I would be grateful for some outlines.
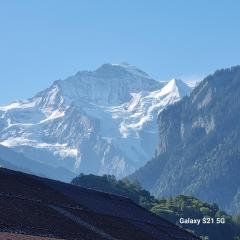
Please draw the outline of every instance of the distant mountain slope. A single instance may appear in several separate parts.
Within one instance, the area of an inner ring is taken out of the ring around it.
[[[144,165],[149,158],[153,156],[157,142],[157,126],[156,122],[157,116],[165,107],[179,100],[184,96],[189,94],[191,89],[185,84],[179,80],[172,80],[168,84],[159,82],[151,78],[147,74],[133,66],[126,64],[105,64],[94,71],[82,71],[64,80],[55,81],[51,86],[27,101],[19,101],[0,108],[0,144],[23,153],[29,158],[56,167],[62,167],[74,173],[114,174],[119,178],[131,173],[139,167]]]
[[[59,167],[55,167],[42,163],[39,161],[34,161],[26,157],[21,153],[14,152],[14,151],[8,148],[1,145],[0,146],[0,167],[8,168],[9,169],[23,172],[28,173],[37,174],[35,175],[44,176],[51,175],[53,179],[64,179],[64,181],[69,182],[74,176],[75,175],[71,172],[66,170],[66,169]]]
[[[129,199],[84,188],[52,180],[42,178],[5,169],[0,169],[0,232],[10,232],[41,236],[48,236],[66,239],[97,240],[131,240],[135,239],[142,240],[172,240],[176,239],[183,240],[193,240],[198,238],[193,235],[153,214],[135,204]]]
[[[228,69],[220,70],[209,76],[196,87],[189,97],[184,98],[179,102],[165,109],[159,116],[158,122],[159,130],[157,157],[133,174],[131,178],[136,179],[146,188],[158,197],[167,196],[173,196],[179,194],[193,195],[211,202],[215,202],[219,204],[221,208],[234,212],[239,212],[240,186],[239,169],[240,171],[240,127],[239,123],[240,115],[240,66]]]

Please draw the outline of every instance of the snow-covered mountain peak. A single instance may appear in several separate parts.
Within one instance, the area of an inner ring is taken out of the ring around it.
[[[190,92],[190,88],[180,80],[173,79],[167,83],[154,80],[145,73],[132,65],[124,64],[105,64],[94,71],[82,71],[64,80],[57,80],[48,88],[42,91],[32,98],[26,101],[19,101],[0,108],[0,144],[7,146],[24,153],[28,157],[56,167],[62,167],[76,173],[82,172],[100,174],[113,174],[119,177],[125,176],[140,167],[153,156],[157,142],[157,125],[156,120],[159,113],[167,106],[179,100]]]
[[[115,119],[121,119],[119,130],[123,137],[126,138],[131,135],[135,137],[139,137],[139,132],[147,126],[149,130],[151,124],[151,131],[156,131],[156,124],[155,120],[160,112],[168,105],[172,104],[190,93],[191,89],[190,87],[180,80],[172,79],[162,88],[158,90],[149,92],[145,91],[140,92],[132,95],[132,99],[128,102],[122,105],[112,108],[108,111],[111,111]]]
[[[172,94],[174,93],[180,97],[186,96],[187,94],[188,96],[191,91],[191,88],[185,83],[181,80],[179,79],[175,79],[175,78],[171,80],[161,89],[161,94],[166,95],[170,93]]]
[[[97,69],[96,72],[97,73],[107,77],[111,77],[115,75],[116,75],[119,77],[122,75],[126,75],[126,74],[143,78],[149,78],[150,80],[150,76],[148,74],[136,67],[127,63],[114,64],[108,63],[106,64],[104,64]]]
[[[73,103],[77,105],[87,104],[95,104],[105,106],[111,106],[121,104],[130,100],[131,98],[131,93],[142,91],[151,91],[160,89],[163,85],[163,84],[149,77],[147,74],[135,67],[125,63],[123,64],[105,64],[94,71],[82,71],[64,80],[56,81],[54,83],[50,88],[40,94],[41,95],[48,95],[47,103],[50,103],[50,100],[58,98],[60,102],[60,95],[63,99],[63,100],[69,104]]]

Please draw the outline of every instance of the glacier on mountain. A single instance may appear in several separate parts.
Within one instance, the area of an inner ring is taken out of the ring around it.
[[[0,108],[0,144],[21,152],[30,159],[56,167],[62,167],[76,174],[81,172],[99,174],[113,174],[119,178],[126,176],[145,164],[154,154],[157,143],[157,125],[156,120],[158,115],[165,107],[178,101],[184,96],[189,94],[191,90],[183,81],[174,79],[168,82],[160,82],[153,79],[148,75],[135,67],[128,64],[105,64],[94,71],[82,71],[64,80],[57,80],[47,89],[39,93],[34,97],[28,100],[15,102]]]

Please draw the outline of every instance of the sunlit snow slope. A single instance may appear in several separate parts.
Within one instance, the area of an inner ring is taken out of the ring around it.
[[[113,174],[120,178],[131,173],[142,165],[153,156],[156,147],[157,133],[156,117],[167,106],[177,101],[190,92],[190,88],[182,81],[173,79],[167,83],[159,82],[151,78],[147,74],[133,66],[126,64],[105,64],[94,71],[82,71],[64,80],[55,81],[51,87],[39,93],[34,97],[28,100],[15,102],[0,108],[0,144],[24,153],[28,158],[57,167],[63,167],[77,174],[81,172],[99,174]],[[63,179],[60,174],[58,179]]]

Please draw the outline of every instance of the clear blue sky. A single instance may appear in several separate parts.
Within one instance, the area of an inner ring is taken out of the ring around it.
[[[141,0],[37,0],[0,0],[0,105],[5,104],[16,99],[25,99],[34,95],[39,91],[47,87],[56,79],[62,79],[80,70],[93,70],[103,63],[109,62],[118,63],[124,61],[137,66],[159,80],[166,80],[173,77],[194,78],[211,72],[215,69],[240,64],[240,0],[234,0]]]

